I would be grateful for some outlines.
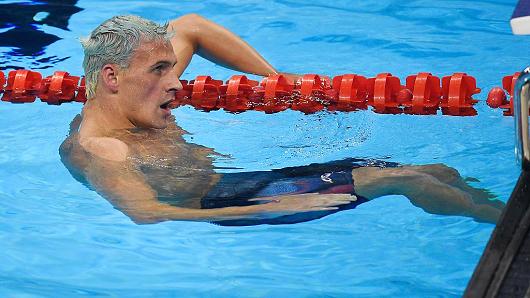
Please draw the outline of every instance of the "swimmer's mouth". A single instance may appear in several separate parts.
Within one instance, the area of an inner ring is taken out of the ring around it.
[[[171,102],[175,101],[173,100],[175,99],[171,99],[161,105],[160,106],[161,109],[169,109]]]

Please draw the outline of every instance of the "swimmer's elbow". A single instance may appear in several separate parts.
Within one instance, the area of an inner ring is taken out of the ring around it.
[[[133,211],[133,212],[125,210],[121,210],[124,214],[128,216],[134,223],[139,225],[154,224],[166,221],[171,220],[167,215],[163,214],[158,214],[154,212],[144,211]]]
[[[200,210],[196,209],[181,208],[160,203],[156,203],[151,205],[131,208],[119,209],[135,223],[140,225],[149,224],[154,224],[166,221],[176,220],[180,220],[184,221],[189,220],[201,221]]]
[[[167,219],[163,219],[150,216],[132,216],[128,215],[128,216],[132,221],[133,222],[138,225],[144,225],[160,223],[160,222],[167,221]]]
[[[197,48],[199,39],[201,34],[204,34],[205,29],[211,28],[212,23],[205,18],[200,15],[192,13],[193,14],[188,14],[173,20],[169,22],[168,26],[168,30],[173,32],[177,35],[186,38],[192,44],[195,49]]]
[[[200,25],[207,20],[205,18],[198,14],[194,13],[190,13],[180,17],[170,22],[170,26],[181,26],[183,29]]]
[[[183,208],[159,204],[157,207],[142,210],[136,209],[120,210],[124,213],[135,223],[140,225],[147,224],[153,224],[168,221],[198,221],[209,222],[223,220],[246,218],[252,211],[252,206],[230,207],[211,209],[195,209]]]

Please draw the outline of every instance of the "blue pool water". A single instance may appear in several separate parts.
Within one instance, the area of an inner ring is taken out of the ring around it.
[[[293,225],[237,227],[223,227],[199,222],[167,222],[151,225],[137,225],[97,194],[75,181],[60,162],[57,148],[67,134],[70,121],[81,110],[79,103],[52,107],[42,103],[19,105],[0,103],[0,297],[137,297],[141,296],[170,297],[204,296],[211,297],[450,297],[461,296],[494,226],[463,217],[431,215],[415,207],[403,196],[387,196],[318,220]],[[136,14],[161,22],[189,13],[198,13],[229,28],[244,38],[278,69],[286,72],[327,74],[358,73],[368,76],[387,71],[403,79],[408,75],[425,71],[441,76],[463,71],[475,76],[483,92],[474,97],[482,101],[477,105],[478,117],[382,115],[371,112],[302,114],[291,110],[271,115],[251,111],[236,115],[220,111],[205,113],[184,106],[174,111],[178,124],[189,132],[188,141],[210,147],[227,156],[215,160],[218,167],[234,167],[239,171],[263,170],[330,161],[349,157],[382,159],[411,164],[444,163],[480,180],[475,186],[489,189],[506,202],[519,174],[513,155],[513,119],[484,105],[487,91],[500,83],[503,76],[521,70],[527,63],[529,38],[512,36],[508,22],[516,1],[333,1],[194,1],[78,1],[67,26],[36,24],[34,28],[61,39],[21,51],[15,42],[0,41],[0,65],[5,71],[15,67],[39,69],[46,76],[58,69],[81,75],[82,51],[77,39],[86,35],[103,20],[118,14]],[[196,57],[182,78],[189,79],[207,73],[218,79],[226,79],[235,73]],[[0,32],[6,32],[15,25],[9,19]],[[1,5],[27,3],[23,1],[1,1]],[[9,12],[39,8],[35,4]],[[47,14],[41,13],[33,19],[42,19]],[[19,34],[17,38],[27,39],[29,35]]]

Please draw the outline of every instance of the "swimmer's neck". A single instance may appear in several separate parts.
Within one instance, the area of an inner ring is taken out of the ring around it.
[[[88,100],[85,104],[82,111],[82,121],[79,128],[79,138],[94,137],[102,137],[109,136],[112,131],[130,129],[136,126],[130,121],[129,121],[123,112],[122,106],[117,103],[119,99],[112,96],[96,96]]]

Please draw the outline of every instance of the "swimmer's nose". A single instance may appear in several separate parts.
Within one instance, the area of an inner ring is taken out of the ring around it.
[[[167,94],[168,93],[174,94],[172,96],[176,95],[178,91],[183,89],[183,87],[179,80],[177,79],[172,85],[171,84],[167,90]]]
[[[183,87],[177,74],[170,76],[169,81],[168,92],[175,92],[183,89]]]
[[[180,83],[180,79],[177,75],[176,85],[176,89],[178,90],[182,90],[183,88],[183,86],[181,82]]]

